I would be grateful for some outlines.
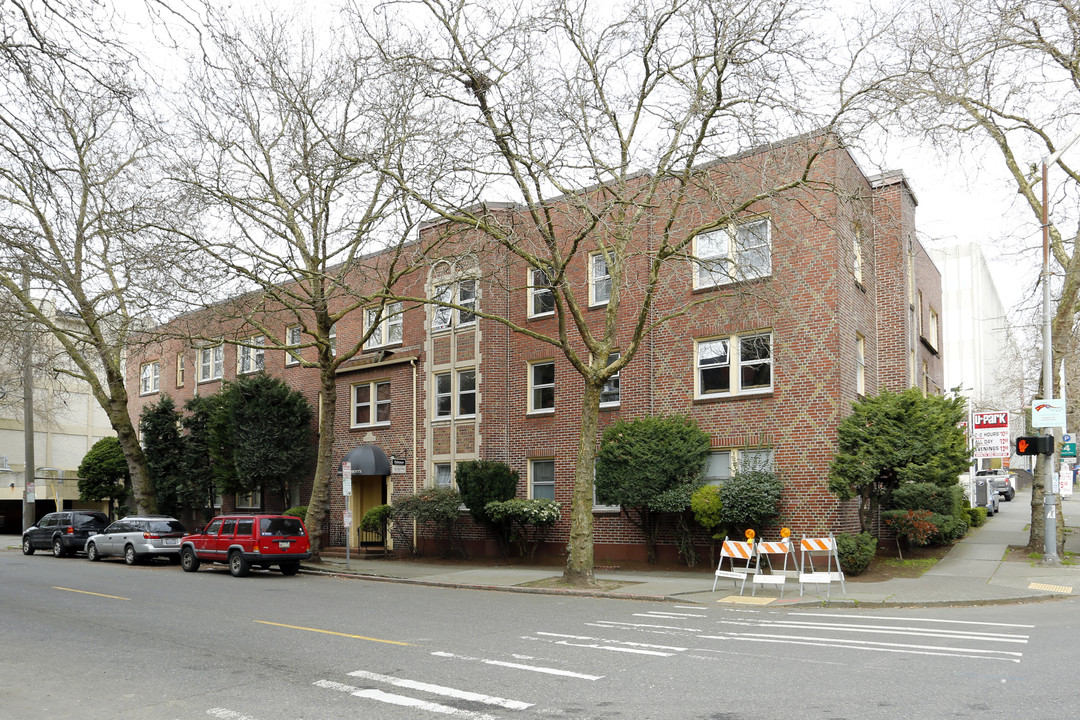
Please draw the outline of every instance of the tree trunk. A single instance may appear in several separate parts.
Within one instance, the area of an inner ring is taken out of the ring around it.
[[[126,389],[121,384],[118,388],[110,377],[110,394],[106,399],[105,409],[112,427],[116,433],[128,467],[132,485],[132,494],[137,514],[143,515],[156,514],[156,502],[150,480],[149,468],[136,431],[128,410]]]
[[[596,453],[599,412],[599,402],[602,385],[591,385],[586,381],[582,407],[582,419],[572,499],[569,552],[563,578],[568,584],[580,587],[592,587],[596,586],[594,573],[593,524],[594,469]]]
[[[328,501],[332,474],[335,464],[333,456],[334,422],[336,403],[336,379],[333,369],[324,364],[320,370],[320,382],[321,386],[317,454],[317,459],[311,494],[308,504],[306,523],[309,532],[312,556],[315,561],[320,560],[321,544],[321,529],[328,507]]]

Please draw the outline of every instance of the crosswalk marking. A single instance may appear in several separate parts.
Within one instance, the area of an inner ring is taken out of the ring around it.
[[[496,666],[561,676],[595,681],[603,678],[604,676],[587,674],[547,667],[522,664],[481,658],[469,657],[447,652],[436,651],[431,654],[435,656],[475,662]]]
[[[737,640],[741,641],[815,646],[897,653],[1003,660],[1019,663],[1023,653],[992,650],[982,650],[975,648],[953,648],[941,646],[929,646],[829,638],[818,638],[811,636],[799,636],[741,633],[727,633],[720,635],[703,635],[701,639],[726,640]]]
[[[637,654],[669,657],[679,652],[684,651],[688,648],[626,641],[612,640],[587,636],[582,636],[543,632],[537,632],[538,638],[523,635],[523,639],[543,639],[565,646],[579,647]]]
[[[528,708],[532,704],[478,693],[451,688],[413,680],[359,670],[348,673],[351,676],[404,688],[413,689],[454,698],[519,710]]]

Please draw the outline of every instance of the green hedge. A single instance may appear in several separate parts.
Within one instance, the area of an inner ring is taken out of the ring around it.
[[[967,519],[969,527],[979,527],[986,523],[988,516],[986,507],[976,507],[972,508],[966,508]]]
[[[862,573],[868,568],[876,553],[877,543],[877,538],[866,531],[857,535],[842,533],[836,537],[837,547],[837,552],[841,568],[845,574],[854,576]]]

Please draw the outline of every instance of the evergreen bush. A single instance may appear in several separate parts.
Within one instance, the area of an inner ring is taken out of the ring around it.
[[[875,556],[878,539],[866,531],[855,535],[843,533],[836,536],[837,552],[841,568],[844,573],[852,576],[859,575],[867,569]]]

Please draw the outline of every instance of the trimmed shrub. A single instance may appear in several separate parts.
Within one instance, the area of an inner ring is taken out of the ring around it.
[[[447,541],[443,555],[447,557],[455,546],[455,530],[461,515],[460,507],[462,503],[460,493],[455,489],[448,487],[426,488],[415,494],[408,495],[398,499],[391,507],[390,516],[395,523],[402,524],[415,520],[421,526],[427,525],[433,528],[437,537],[441,535]],[[413,547],[413,552],[420,555],[420,547]]]
[[[927,510],[891,510],[881,513],[884,523],[894,531],[898,539],[919,546],[928,544],[938,532],[938,527],[931,520],[933,514]]]
[[[306,523],[307,506],[295,506],[284,511],[282,514],[288,516],[297,517]]]
[[[727,528],[729,535],[742,535],[741,531],[750,528],[760,531],[767,522],[778,515],[782,484],[779,476],[774,473],[765,471],[750,471],[743,473],[738,473],[723,483],[720,488],[721,517]]]
[[[381,533],[385,530],[386,524],[390,518],[392,509],[390,505],[385,504],[372,507],[366,511],[360,522],[359,529],[365,532]]]
[[[508,500],[488,502],[484,509],[485,513],[495,522],[503,524],[509,528],[509,542],[517,549],[520,556],[532,558],[535,554],[536,549],[546,536],[548,531],[560,518],[560,504],[550,499],[530,499],[516,498]]]
[[[968,524],[965,519],[950,515],[932,514],[929,522],[934,524],[938,531],[930,538],[929,545],[943,545],[952,544],[964,536],[968,529]]]
[[[713,539],[722,539],[723,534],[714,530],[723,523],[722,512],[723,505],[720,495],[720,488],[716,485],[704,485],[696,490],[691,497],[691,507],[695,520],[708,531]]]
[[[963,517],[965,505],[963,491],[959,484],[945,487],[931,483],[922,482],[902,484],[892,492],[891,505],[892,509],[911,510],[926,510],[936,514]]]
[[[986,507],[971,507],[966,508],[967,520],[969,527],[979,527],[986,523],[988,515]]]
[[[868,568],[876,553],[877,543],[877,538],[866,531],[857,535],[842,533],[836,536],[837,552],[841,568],[845,574],[853,576],[861,574]]]

